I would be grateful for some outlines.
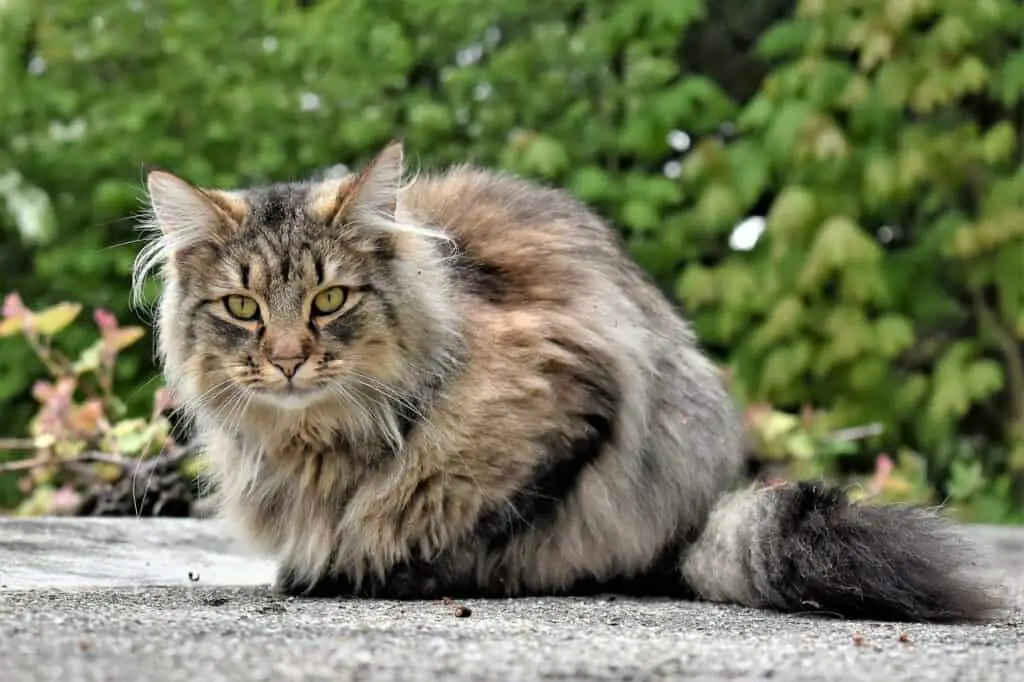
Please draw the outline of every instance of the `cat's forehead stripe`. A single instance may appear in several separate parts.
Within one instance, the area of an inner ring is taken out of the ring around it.
[[[305,213],[304,209],[306,201],[306,188],[301,185],[276,185],[254,191],[247,197],[252,207],[254,227],[258,228],[288,228],[299,222]]]

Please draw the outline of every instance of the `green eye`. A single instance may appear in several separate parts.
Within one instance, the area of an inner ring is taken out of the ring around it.
[[[343,287],[338,286],[326,289],[318,293],[314,299],[312,305],[314,314],[319,315],[326,315],[331,314],[339,310],[344,304],[347,298],[347,290]]]
[[[225,298],[225,306],[230,315],[240,320],[246,321],[251,320],[257,317],[259,313],[259,307],[256,301],[249,297],[241,295],[230,295]]]

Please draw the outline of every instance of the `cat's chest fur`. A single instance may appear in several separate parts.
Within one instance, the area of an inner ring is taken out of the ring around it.
[[[338,432],[296,416],[284,429],[269,423],[262,425],[275,430],[272,434],[258,429],[246,434],[231,434],[220,429],[213,429],[209,437],[208,451],[216,460],[213,467],[219,490],[225,504],[238,514],[259,543],[283,555],[298,551],[316,563],[330,561],[327,538],[334,535],[345,509],[359,485],[381,469],[381,458],[367,457],[367,445],[355,445]],[[304,550],[297,546],[304,543],[308,545]]]

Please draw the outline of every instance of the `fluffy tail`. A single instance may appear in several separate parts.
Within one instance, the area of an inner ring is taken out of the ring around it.
[[[1000,607],[1000,600],[979,581],[965,574],[972,563],[968,548],[961,543],[941,517],[926,509],[851,503],[839,489],[809,482],[734,492],[717,503],[701,536],[685,555],[682,568],[687,584],[703,599],[790,612],[822,612],[848,618],[907,621],[964,621],[984,618]]]

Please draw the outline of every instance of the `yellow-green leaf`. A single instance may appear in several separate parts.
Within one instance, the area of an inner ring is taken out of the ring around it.
[[[877,263],[881,256],[881,250],[877,242],[863,231],[853,220],[846,216],[838,215],[830,218],[822,225],[808,255],[800,276],[801,287],[806,290],[815,288],[828,273],[850,267],[860,267]]]
[[[1011,470],[1018,472],[1024,471],[1024,442],[1016,442],[1013,447],[1010,458],[1009,463]]]
[[[765,348],[783,339],[798,328],[805,317],[804,307],[800,299],[792,295],[784,299],[774,306],[768,319],[754,334],[750,343],[757,348]]]
[[[983,399],[1001,390],[1004,384],[1004,376],[1002,368],[997,362],[990,360],[979,360],[970,364],[964,377],[970,389],[971,397],[975,400]]]
[[[23,330],[24,326],[23,318],[19,316],[20,317],[13,317],[0,320],[0,338],[12,336],[19,333]]]
[[[144,419],[128,419],[116,423],[111,430],[111,434],[115,440],[116,453],[121,454],[137,454],[150,443],[152,436]]]
[[[787,449],[791,455],[799,459],[809,459],[813,458],[817,451],[814,441],[810,434],[802,431],[798,431],[790,436],[786,441]]]
[[[1016,148],[1016,135],[1013,125],[1008,121],[1004,120],[989,129],[981,140],[981,155],[987,163],[994,164],[1007,160],[1012,156]]]
[[[83,351],[71,367],[76,374],[83,374],[98,369],[101,365],[103,346],[103,340],[98,340]]]
[[[732,189],[725,184],[717,183],[707,188],[702,194],[697,206],[698,216],[708,229],[715,231],[729,227],[741,217],[739,203]]]
[[[984,62],[978,57],[972,54],[965,57],[961,62],[955,72],[958,88],[961,93],[968,92],[972,93],[982,90],[985,86],[989,78],[990,71]]]
[[[53,336],[71,324],[78,316],[82,308],[81,304],[76,303],[64,302],[43,310],[34,315],[34,326],[37,331],[46,336]]]
[[[109,341],[115,350],[122,350],[132,345],[144,336],[145,330],[140,327],[121,327],[109,337]]]
[[[882,355],[886,357],[894,357],[911,346],[914,341],[914,330],[912,324],[905,318],[898,315],[886,315],[875,322],[874,329],[877,346]]]
[[[959,52],[970,43],[972,32],[970,27],[964,16],[954,13],[949,13],[940,20],[931,31],[931,37],[935,39],[937,43],[950,52]]]
[[[875,155],[870,158],[864,168],[864,198],[869,205],[879,207],[891,199],[896,189],[897,167],[893,159],[887,155]]]
[[[815,215],[817,204],[814,194],[805,187],[795,185],[786,187],[776,198],[767,216],[767,228],[773,236],[778,235],[782,237],[798,234],[809,226]]]
[[[687,266],[676,282],[676,296],[691,308],[699,308],[719,300],[719,293],[714,274],[711,270],[698,264]]]

